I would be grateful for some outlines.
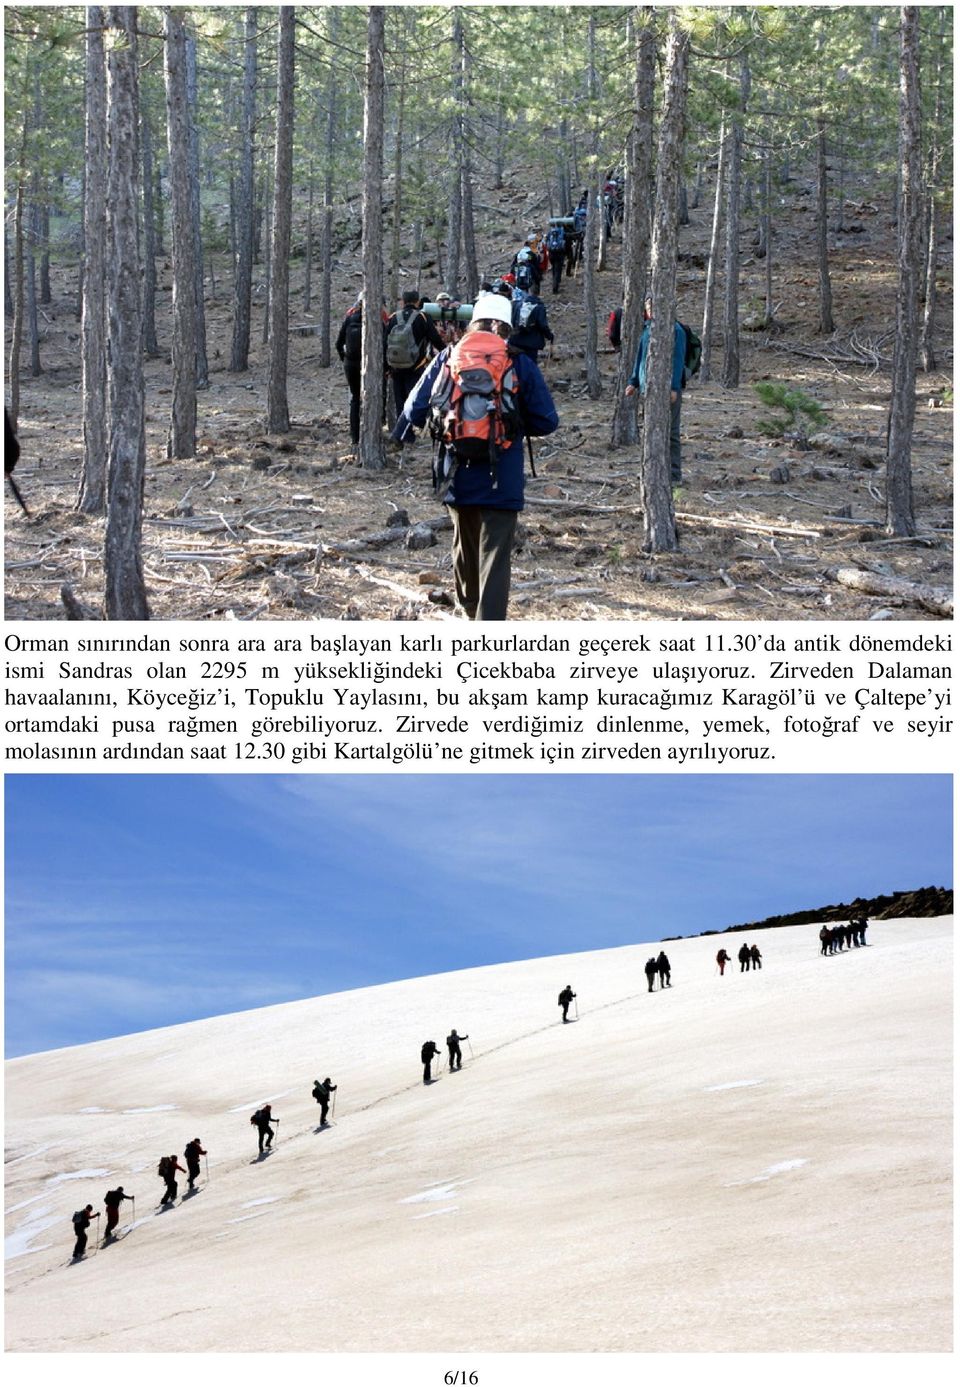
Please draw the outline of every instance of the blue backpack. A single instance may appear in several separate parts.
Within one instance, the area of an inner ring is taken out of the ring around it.
[[[564,250],[566,238],[564,228],[558,225],[551,228],[546,239],[546,244],[548,251]]]

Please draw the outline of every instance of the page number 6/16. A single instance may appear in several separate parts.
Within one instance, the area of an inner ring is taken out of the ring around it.
[[[444,1383],[449,1387],[475,1387],[479,1382],[479,1377],[477,1371],[458,1370],[460,1371],[449,1371],[444,1374]]]

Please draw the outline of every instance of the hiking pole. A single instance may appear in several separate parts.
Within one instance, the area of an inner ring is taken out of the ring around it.
[[[205,1152],[205,1169],[206,1179],[209,1183],[209,1170],[208,1157]]]
[[[100,1234],[98,1228],[98,1232],[94,1242],[93,1256],[96,1256],[100,1243]],[[94,1216],[98,1221],[100,1217],[100,1213],[96,1213]]]
[[[335,1117],[336,1105],[336,1096],[338,1090],[334,1089],[332,1097],[332,1102],[331,1113],[332,1117]]]
[[[579,1020],[579,1016],[578,1003],[575,995],[574,999],[575,1016],[575,1020]]]
[[[466,1037],[467,1043],[469,1048],[471,1061],[474,1057],[474,1053],[469,1037]]]

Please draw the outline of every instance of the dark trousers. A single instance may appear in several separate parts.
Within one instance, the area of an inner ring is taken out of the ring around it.
[[[320,1118],[321,1125],[326,1123],[329,1104],[329,1100],[319,1100],[321,1109]]]
[[[431,1081],[431,1069],[432,1059],[424,1061],[424,1073],[423,1080],[425,1084]]]
[[[360,429],[361,363],[359,359],[344,358],[343,363],[346,380],[351,394],[349,420],[351,441],[355,444],[359,444]]]
[[[391,376],[397,415],[400,415],[407,398],[423,371],[423,365],[419,365],[409,368],[391,368]]]
[[[454,522],[453,559],[456,594],[460,606],[471,620],[506,620],[511,571],[511,557],[518,512],[479,506],[450,506]]]
[[[676,391],[677,399],[671,403],[670,454],[671,484],[678,487],[682,481],[681,450],[681,441],[680,426],[683,391]]]
[[[119,1207],[107,1207],[104,1237],[110,1237],[119,1220],[119,1214],[120,1212]]]
[[[85,1252],[87,1244],[87,1234],[86,1229],[78,1232],[73,1254],[74,1259],[81,1257]]]
[[[448,1046],[448,1050],[449,1066],[451,1070],[462,1068],[462,1054],[459,1046]]]
[[[200,1171],[199,1164],[194,1165],[194,1164],[188,1162],[188,1187],[192,1189],[195,1181],[199,1177]]]
[[[564,266],[566,258],[566,249],[561,250],[553,250],[549,251],[551,268],[553,280],[553,294],[559,293],[562,279]]]
[[[265,1144],[268,1148],[272,1144],[273,1130],[268,1126],[258,1128],[258,1149],[262,1154]]]
[[[177,1182],[171,1177],[166,1179],[166,1188],[165,1193],[160,1202],[162,1206],[176,1201],[178,1190]]]
[[[656,979],[656,975],[647,975],[648,985],[648,991],[651,992],[654,990],[654,986]]]
[[[567,1022],[568,1018],[568,1010],[571,1002],[564,1002],[562,1005],[562,1018],[563,1022]]]

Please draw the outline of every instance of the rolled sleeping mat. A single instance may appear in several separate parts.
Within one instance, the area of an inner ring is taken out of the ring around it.
[[[426,316],[435,321],[441,321],[467,323],[471,321],[473,310],[473,304],[462,304],[455,309],[432,302],[423,303],[421,310]]]

